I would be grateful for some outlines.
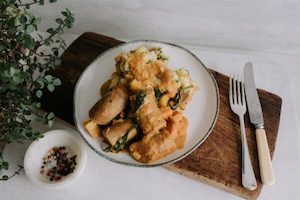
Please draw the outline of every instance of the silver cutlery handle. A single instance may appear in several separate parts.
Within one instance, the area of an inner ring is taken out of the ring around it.
[[[257,185],[257,184],[251,160],[248,148],[247,140],[245,131],[244,118],[243,116],[239,116],[241,132],[242,146],[242,185],[246,188],[250,190],[252,190],[256,189]]]

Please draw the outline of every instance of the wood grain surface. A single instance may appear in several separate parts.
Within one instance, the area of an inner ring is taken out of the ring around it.
[[[218,83],[220,95],[220,111],[217,123],[211,134],[201,146],[188,156],[182,160],[166,166],[166,168],[197,180],[208,184],[247,199],[256,199],[261,191],[262,185],[260,178],[255,135],[254,128],[250,123],[248,114],[245,115],[245,124],[249,149],[256,177],[258,182],[258,186],[256,190],[250,191],[243,188],[241,184],[241,140],[239,123],[238,118],[230,109],[228,99],[228,77],[220,73],[210,70]],[[101,53],[106,50],[123,42],[101,35],[93,33],[84,33],[70,45],[61,57],[62,61],[61,65],[50,73],[60,78],[63,84],[52,93],[45,92],[42,99],[43,108],[47,111],[53,111],[56,116],[73,125],[74,125],[73,116],[73,93],[76,82],[83,70]],[[263,110],[265,122],[265,128],[271,155],[273,158],[279,125],[282,100],[278,96],[263,90],[258,90]]]

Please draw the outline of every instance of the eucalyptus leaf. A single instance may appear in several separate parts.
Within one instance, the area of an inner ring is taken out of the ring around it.
[[[40,23],[41,21],[41,17],[35,17],[33,22],[32,23],[36,25]]]
[[[57,78],[53,80],[53,84],[56,86],[60,86],[62,84],[60,80],[60,79]]]
[[[35,45],[35,41],[29,34],[25,34],[24,39],[24,46],[23,44],[24,47],[29,49],[33,49]]]
[[[47,116],[48,121],[49,120],[54,119],[54,115],[55,116],[53,112],[50,112]]]
[[[68,13],[64,11],[60,13],[64,16],[68,16]]]
[[[63,22],[64,21],[60,18],[58,18],[55,20],[58,24],[62,24]]]
[[[41,90],[37,90],[36,92],[36,96],[39,98],[41,98],[41,97],[43,93]]]
[[[43,80],[39,79],[38,81],[37,79],[37,84],[39,84],[39,88],[42,89],[43,89],[45,84]]]
[[[22,25],[23,24],[27,22],[27,17],[25,15],[21,15],[19,19],[19,21]]]
[[[51,128],[53,125],[53,120],[49,120],[47,123],[49,128]]]
[[[2,165],[3,167],[3,169],[8,170],[9,166],[9,163],[5,161],[4,161]]]
[[[35,29],[36,28],[32,25],[27,25],[25,31],[26,33],[30,33],[34,31]]]
[[[53,28],[49,28],[48,30],[47,28],[47,32],[51,34],[54,33],[54,29]]]
[[[6,45],[0,43],[0,52],[6,49]]]
[[[45,79],[48,83],[52,83],[53,77],[52,75],[47,75],[46,74]]]
[[[47,87],[47,89],[51,92],[53,92],[55,88],[56,87],[52,84],[48,84]]]

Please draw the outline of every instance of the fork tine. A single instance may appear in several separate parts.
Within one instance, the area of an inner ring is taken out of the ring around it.
[[[242,84],[242,105],[245,105],[246,104],[245,95],[245,87],[243,81]]]
[[[236,80],[237,86],[237,104],[241,104],[241,97],[240,82],[240,76],[237,76]]]
[[[233,103],[232,94],[232,79],[230,76],[229,81],[229,97],[230,105],[234,104]]]
[[[233,79],[233,104],[237,104],[237,100],[236,89],[236,76],[234,76]]]

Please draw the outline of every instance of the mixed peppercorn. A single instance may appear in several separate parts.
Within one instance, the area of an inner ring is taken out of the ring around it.
[[[44,174],[48,177],[50,181],[58,181],[60,180],[74,171],[77,164],[76,161],[76,155],[71,156],[69,152],[66,151],[66,147],[62,146],[58,147],[55,147],[49,150],[46,155],[43,159],[43,166],[42,164],[40,174]]]

